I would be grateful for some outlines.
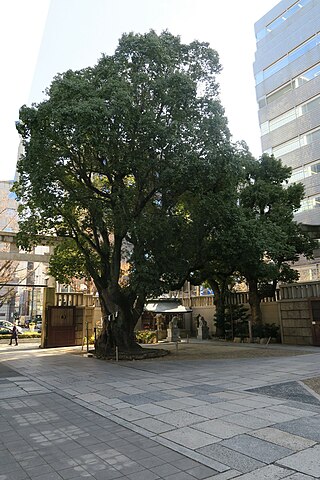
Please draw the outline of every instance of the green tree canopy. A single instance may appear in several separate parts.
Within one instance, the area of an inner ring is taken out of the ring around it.
[[[37,105],[21,107],[17,128],[23,140],[25,153],[18,162],[19,180],[14,189],[21,201],[20,244],[27,248],[35,241],[38,234],[54,235],[65,239],[52,262],[52,270],[58,278],[67,279],[74,272],[91,275],[98,291],[104,316],[117,312],[116,320],[106,323],[98,347],[105,351],[117,345],[124,349],[134,348],[133,329],[142,311],[146,297],[181,286],[195,268],[202,263],[208,233],[218,228],[222,203],[235,186],[237,166],[224,112],[219,100],[216,76],[220,70],[218,54],[206,44],[195,41],[187,45],[167,31],[159,35],[151,31],[145,35],[125,34],[120,40],[114,55],[102,57],[94,67],[57,75],[47,92],[47,98]],[[216,221],[206,221],[208,208],[216,210]]]
[[[251,308],[253,321],[261,322],[260,302],[263,297],[274,297],[276,287],[279,281],[289,282],[299,279],[298,273],[293,267],[294,263],[298,261],[300,256],[312,257],[315,245],[309,236],[294,219],[294,214],[300,206],[304,193],[303,185],[299,183],[288,184],[288,180],[291,174],[291,168],[283,165],[280,160],[268,155],[264,155],[257,161],[249,162],[246,167],[246,181],[240,191],[240,201],[239,206],[241,213],[239,219],[246,227],[246,232],[241,241],[241,254],[238,264],[238,271],[246,278],[249,288],[249,301]]]

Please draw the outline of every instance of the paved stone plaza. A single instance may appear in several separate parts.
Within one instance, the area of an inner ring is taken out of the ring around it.
[[[226,480],[234,478],[245,480],[273,480],[285,478],[289,480],[320,479],[320,397],[302,383],[302,379],[320,376],[320,350],[313,348],[301,349],[308,354],[286,357],[217,360],[167,361],[106,362],[80,355],[77,349],[60,349],[42,350],[31,345],[12,347],[0,345],[0,480],[35,480],[88,479],[107,480],[111,479],[144,480]]]

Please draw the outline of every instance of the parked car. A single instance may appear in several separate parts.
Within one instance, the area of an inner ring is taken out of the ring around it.
[[[13,325],[13,323],[5,320],[0,320],[0,333],[3,334],[12,333]],[[19,334],[22,333],[22,329],[20,326],[16,325],[17,330]]]

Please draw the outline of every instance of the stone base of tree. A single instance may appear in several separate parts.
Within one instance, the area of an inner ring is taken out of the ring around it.
[[[116,352],[110,352],[96,351],[94,350],[90,352],[98,359],[111,360],[138,360],[154,358],[162,357],[167,355],[170,353],[168,350],[162,349],[143,348],[133,351],[123,351],[119,350],[116,359]]]

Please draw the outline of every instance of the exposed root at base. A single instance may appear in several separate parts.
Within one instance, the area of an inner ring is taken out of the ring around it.
[[[168,350],[160,349],[153,349],[149,348],[147,349],[141,348],[141,350],[131,351],[133,352],[128,352],[118,351],[117,360],[138,360],[155,358],[167,356],[170,352]],[[95,352],[95,350],[90,351],[96,358],[106,360],[116,360],[116,356],[115,352],[105,353],[99,352]]]

